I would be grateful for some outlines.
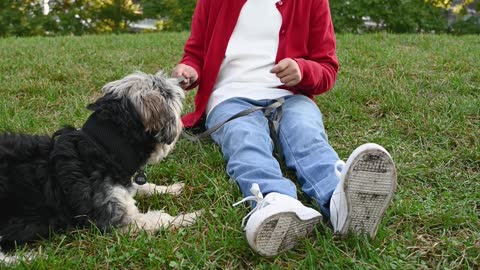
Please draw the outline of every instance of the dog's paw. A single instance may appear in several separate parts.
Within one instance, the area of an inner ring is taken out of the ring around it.
[[[185,185],[185,184],[180,182],[171,185],[160,188],[161,189],[156,192],[160,193],[165,193],[177,196],[182,192]],[[158,187],[160,187],[159,185]]]
[[[176,227],[180,227],[189,226],[196,222],[197,219],[203,214],[204,210],[201,210],[190,213],[181,215],[175,217],[173,224]]]
[[[161,228],[166,227],[170,224],[173,219],[173,217],[161,210],[152,210],[142,214],[137,215],[132,223],[136,228],[133,230],[142,230],[148,232],[155,232]]]
[[[24,253],[13,253],[15,254],[9,256],[5,254],[0,250],[0,267],[2,264],[7,265],[11,265],[23,262],[27,262],[32,261],[39,257],[41,253],[37,253],[37,252],[32,250]]]
[[[172,185],[166,186],[156,185],[152,183],[147,183],[143,185],[139,185],[135,184],[133,185],[135,189],[135,193],[140,196],[150,196],[158,194],[170,194],[175,196],[179,195],[182,191],[184,187],[184,183],[176,183]]]

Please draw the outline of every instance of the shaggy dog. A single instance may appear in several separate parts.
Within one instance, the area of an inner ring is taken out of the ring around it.
[[[0,134],[0,247],[7,250],[30,241],[46,238],[53,232],[60,233],[76,228],[89,227],[93,224],[103,231],[109,231],[113,227],[128,231],[148,230],[154,231],[167,226],[179,227],[191,224],[199,214],[198,212],[173,217],[161,211],[139,212],[132,197],[136,194],[147,195],[158,193],[178,194],[184,186],[180,183],[169,186],[159,186],[152,184],[139,185],[132,182],[132,176],[147,163],[155,163],[163,159],[171,151],[181,132],[182,128],[180,117],[184,95],[183,90],[175,84],[174,79],[167,79],[160,73],[153,75],[141,73],[134,73],[122,79],[106,84],[103,88],[104,95],[86,108],[94,111],[80,130],[66,127],[55,132],[52,137],[48,136],[20,134]]]

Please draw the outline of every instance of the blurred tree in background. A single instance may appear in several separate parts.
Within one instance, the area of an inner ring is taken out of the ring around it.
[[[50,1],[51,11],[49,14],[56,22],[53,29],[47,29],[55,33],[79,35],[90,33],[95,33],[114,32],[116,33],[128,31],[128,23],[141,19],[140,6],[131,0],[54,0]]]
[[[56,24],[51,25],[51,28],[47,29],[50,33],[54,33],[64,35],[72,34],[73,35],[79,35],[93,33],[100,33],[103,27],[101,20],[100,13],[103,1],[97,0],[55,0],[50,2],[50,10],[49,17],[55,18]]]
[[[190,28],[192,16],[196,5],[196,0],[142,0],[141,3],[142,4],[144,17],[149,18],[155,18],[163,21],[163,30],[169,30],[176,31],[189,30]]]
[[[330,0],[331,10],[336,32],[359,32],[385,30],[390,32],[399,33],[407,33],[430,32],[439,33],[444,32],[467,33],[479,33],[480,29],[480,13],[472,14],[470,13],[476,9],[480,12],[478,1],[472,0],[399,0],[395,1],[383,0],[358,0],[354,1],[340,0]]]
[[[329,0],[335,27],[337,32],[354,32],[377,31],[385,31],[399,33],[434,32],[438,33],[451,31],[453,28],[449,23],[447,16],[448,10],[452,10],[455,16],[460,18],[459,22],[463,22],[462,13],[465,13],[466,7],[480,1],[470,0],[398,0],[394,1],[388,0]],[[163,21],[165,30],[181,31],[182,30],[188,31],[190,29],[191,19],[197,0],[142,0],[143,12],[145,17],[150,18],[155,18]],[[474,23],[471,27],[480,29],[480,24],[476,25]],[[465,23],[460,27],[465,28]],[[478,19],[480,15],[475,16]]]
[[[480,34],[480,0],[452,0],[448,1],[444,0],[431,0],[435,5],[442,7],[446,10],[447,21],[450,23],[448,28],[449,32],[456,34]]]
[[[132,23],[144,19],[157,22],[157,31],[189,31],[194,8],[198,0],[48,0],[0,0],[0,36],[63,35],[74,35],[108,33],[133,32]],[[360,33],[374,31],[385,31],[397,33],[433,33],[480,34],[480,0],[330,0],[330,6],[336,32],[347,32]],[[43,2],[48,2],[49,13],[43,12]]]
[[[103,0],[103,5],[100,10],[99,15],[104,27],[108,30],[112,31],[116,33],[123,32],[128,29],[128,23],[136,21],[142,18],[140,11],[140,4],[134,4],[132,0]]]
[[[0,0],[0,36],[64,35],[70,35],[95,34],[109,32],[127,32],[129,23],[139,20],[143,18],[139,4],[136,4],[131,0],[48,0],[50,13],[46,14],[43,13],[43,8],[42,1],[36,0]]]
[[[48,18],[42,12],[42,7],[39,1],[33,0],[0,0],[0,36],[21,36],[40,35],[44,34],[44,25],[47,24]]]
[[[429,32],[441,32],[447,30],[447,22],[444,16],[444,9],[435,6],[423,0],[401,0],[395,1],[383,0],[358,0],[354,1],[334,0],[330,0],[331,10],[335,28],[337,32],[360,32],[384,30],[391,32],[402,33]]]

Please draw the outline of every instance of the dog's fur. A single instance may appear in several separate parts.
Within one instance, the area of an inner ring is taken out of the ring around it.
[[[108,231],[113,227],[131,231],[145,230],[152,231],[168,226],[182,226],[191,224],[200,212],[173,217],[161,211],[139,212],[132,197],[136,194],[148,195],[156,193],[179,193],[184,185],[179,183],[169,186],[159,186],[149,183],[141,186],[131,182],[134,171],[148,163],[155,163],[163,159],[171,151],[181,132],[182,128],[180,117],[184,95],[183,90],[161,74],[150,75],[138,72],[119,80],[106,84],[103,88],[104,95],[86,108],[94,111],[81,130],[68,127],[58,130],[53,136],[18,134],[0,134],[0,247],[5,250],[35,240],[47,238],[53,232],[60,233],[75,228],[89,227],[93,224],[103,231]]]

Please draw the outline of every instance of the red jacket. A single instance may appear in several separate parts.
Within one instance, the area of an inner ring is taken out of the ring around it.
[[[299,65],[302,75],[302,81],[294,87],[284,87],[292,92],[306,95],[310,97],[326,92],[333,87],[338,69],[335,47],[336,42],[329,7],[328,0],[280,0],[276,5],[282,17],[282,24],[279,35],[279,45],[276,57],[276,63],[285,58],[293,58]],[[198,0],[192,20],[191,33],[184,47],[184,55],[181,62],[194,68],[199,76],[197,82],[189,88],[199,87],[195,99],[195,111],[181,117],[186,128],[197,125],[204,112],[218,75],[230,37],[233,32],[242,7],[247,0]]]

